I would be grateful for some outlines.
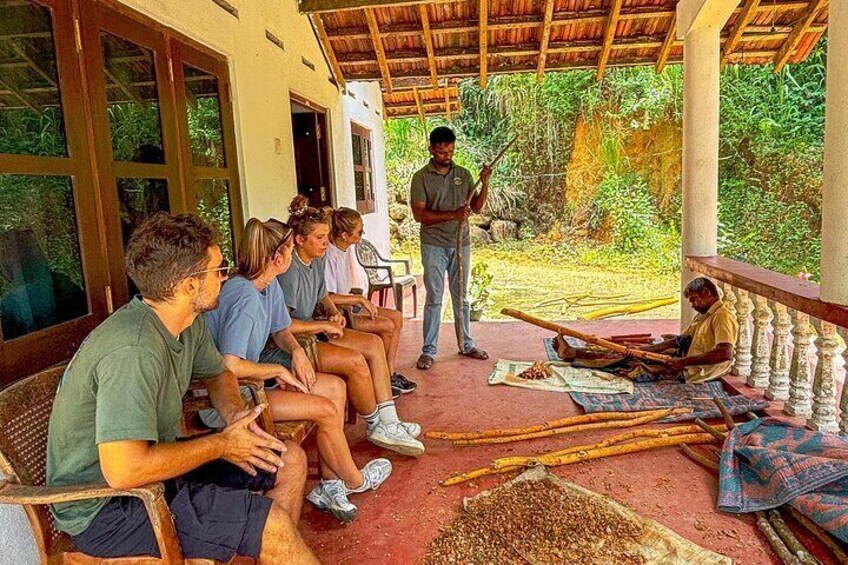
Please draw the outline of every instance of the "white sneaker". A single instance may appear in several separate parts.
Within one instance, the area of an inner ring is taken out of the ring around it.
[[[422,428],[419,424],[411,422],[406,422],[400,421],[401,425],[406,431],[409,436],[413,438],[418,438],[422,432]]]
[[[413,456],[419,456],[423,454],[425,450],[424,446],[421,442],[410,436],[400,422],[396,422],[388,424],[379,423],[372,432],[368,434],[369,441],[377,446],[406,455]]]
[[[387,459],[379,458],[370,461],[360,470],[364,478],[363,484],[359,487],[353,489],[348,487],[347,494],[365,492],[368,490],[375,490],[392,474],[392,463]]]
[[[342,480],[339,479],[335,480],[322,480],[306,497],[309,502],[316,506],[319,510],[330,513],[334,517],[341,522],[346,523],[353,521],[357,514],[358,510],[356,506],[349,502],[347,495],[347,490]]]

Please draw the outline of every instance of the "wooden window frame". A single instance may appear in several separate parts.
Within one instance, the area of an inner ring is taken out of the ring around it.
[[[356,165],[354,159],[353,164],[354,178],[357,171],[363,173],[363,188],[366,198],[362,200],[357,198],[356,203],[357,211],[364,215],[376,212],[376,201],[374,191],[373,145],[372,140],[372,130],[351,121],[351,139],[355,136],[360,138],[360,159],[361,165]],[[366,143],[368,147],[367,160],[365,157],[365,149]],[[354,183],[354,193],[356,192],[355,181]],[[353,142],[351,146],[353,152]]]
[[[244,224],[228,63],[227,57],[114,0],[29,0],[50,10],[67,151],[67,156],[53,157],[0,154],[0,174],[71,177],[80,252],[89,314],[5,341],[0,330],[0,388],[52,365],[68,361],[86,336],[115,309],[129,300],[124,267],[116,178],[150,178],[167,180],[171,213],[196,211],[195,181],[210,178],[227,180],[235,253]],[[100,29],[154,51],[165,165],[113,161],[99,33]],[[181,85],[183,62],[217,76],[226,167],[193,167],[185,106],[185,90]]]

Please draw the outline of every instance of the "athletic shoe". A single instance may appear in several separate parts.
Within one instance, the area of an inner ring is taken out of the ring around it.
[[[403,393],[401,389],[396,387],[393,384],[391,388],[392,392],[392,399],[395,400],[399,398]]]
[[[400,424],[406,431],[410,437],[414,438],[418,438],[422,432],[422,428],[419,424],[410,422],[405,422],[401,421]]]
[[[407,394],[413,392],[417,388],[417,384],[413,382],[408,379],[403,375],[396,372],[391,375],[391,383],[392,387],[400,390],[402,394]]]
[[[317,486],[306,496],[307,500],[317,507],[319,510],[330,513],[333,517],[343,523],[351,522],[356,517],[358,510],[356,506],[349,502],[347,495],[347,490],[342,480],[339,479],[335,480],[321,480]]]
[[[348,487],[347,494],[360,493],[370,490],[376,490],[392,474],[392,463],[387,459],[379,458],[370,461],[360,470],[364,478],[363,484],[359,487],[353,489]]]
[[[380,447],[406,455],[413,456],[419,456],[423,454],[425,450],[424,446],[421,442],[410,436],[400,422],[387,424],[379,423],[373,431],[368,434],[368,440],[372,443]]]

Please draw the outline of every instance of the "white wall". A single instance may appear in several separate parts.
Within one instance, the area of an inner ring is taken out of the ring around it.
[[[229,0],[238,10],[238,20],[209,0],[120,0],[126,5],[226,56],[229,60],[244,216],[287,218],[288,204],[297,192],[289,93],[295,93],[326,109],[331,140],[331,164],[337,205],[355,208],[350,120],[372,131],[376,212],[365,216],[366,235],[386,254],[389,250],[387,191],[384,158],[382,103],[378,84],[374,83],[348,85],[356,98],[343,94],[329,80],[330,73],[308,19],[297,12],[295,0]],[[0,565],[27,565],[38,561],[28,524],[20,508],[0,506]],[[281,50],[266,38],[266,29],[284,42],[285,50]],[[303,64],[302,58],[308,59],[315,67],[314,71]]]

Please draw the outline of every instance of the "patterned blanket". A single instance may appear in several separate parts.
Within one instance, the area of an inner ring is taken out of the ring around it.
[[[712,398],[719,397],[733,416],[751,411],[758,411],[768,407],[768,402],[751,400],[743,395],[729,395],[724,389],[721,382],[714,381],[706,383],[696,384],[666,382],[662,383],[635,383],[633,394],[603,395],[587,393],[570,393],[573,400],[584,408],[587,413],[621,411],[626,412],[651,410],[661,408],[692,408],[692,413],[676,414],[660,421],[664,422],[674,422],[687,420],[717,418],[722,417]]]
[[[848,440],[833,434],[816,432],[771,418],[764,418],[737,426],[729,435],[724,444],[721,458],[718,506],[720,510],[738,513],[769,509],[788,503],[823,528],[848,543]]]

